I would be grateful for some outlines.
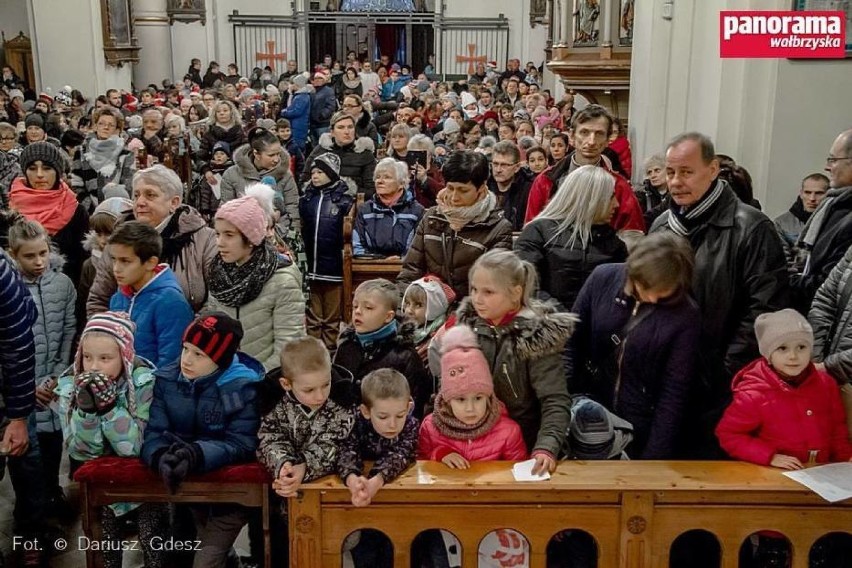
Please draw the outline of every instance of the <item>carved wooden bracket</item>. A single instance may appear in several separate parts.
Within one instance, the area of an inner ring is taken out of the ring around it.
[[[133,25],[132,8],[130,0],[100,0],[101,7],[104,55],[108,64],[120,67],[126,62],[134,63],[139,61],[139,52],[141,48],[138,44]]]

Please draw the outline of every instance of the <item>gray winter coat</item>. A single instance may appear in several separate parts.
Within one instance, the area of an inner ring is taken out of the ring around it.
[[[273,170],[266,172],[259,172],[253,162],[250,145],[244,145],[234,152],[234,165],[226,170],[221,181],[221,203],[245,196],[245,189],[248,184],[261,181],[264,176],[271,176],[276,180],[274,206],[281,215],[278,225],[285,232],[291,228],[298,230],[300,226],[298,205],[299,195],[296,183],[289,169],[289,155],[282,146],[281,153],[281,161]]]
[[[73,340],[76,330],[75,308],[76,304],[76,290],[70,278],[61,272],[65,260],[57,254],[51,254],[49,267],[43,275],[34,280],[23,278],[38,310],[38,318],[33,328],[34,336],[36,365],[35,370],[36,384],[40,384],[51,377],[58,378],[71,362]],[[62,430],[58,417],[49,409],[37,411],[38,431],[43,432],[53,432]]]
[[[852,301],[841,304],[845,289],[852,284],[852,247],[850,247],[841,260],[831,271],[827,279],[817,291],[807,318],[813,327],[814,336],[813,357],[816,362],[823,362],[829,374],[842,384],[852,382]]]

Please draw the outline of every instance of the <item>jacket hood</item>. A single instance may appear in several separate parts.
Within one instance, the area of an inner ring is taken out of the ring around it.
[[[781,379],[777,372],[775,371],[764,357],[760,358],[752,362],[737,373],[732,382],[732,392],[763,391],[793,391],[800,387],[806,382],[816,376],[817,372],[812,364],[809,365],[808,375],[797,388],[793,386]]]
[[[243,352],[238,352],[235,356],[229,368],[223,371],[216,380],[217,385],[222,386],[235,381],[239,379],[243,379],[249,382],[259,382],[263,380],[265,375],[265,370],[262,364],[254,358]]]
[[[579,318],[573,313],[558,312],[552,303],[545,303],[533,300],[531,306],[523,308],[510,325],[506,326],[508,335],[513,339],[516,354],[523,360],[530,360],[537,357],[563,352],[566,341],[572,336]],[[456,313],[459,323],[465,323],[472,324],[476,319],[481,321],[474,308],[470,297],[466,297],[462,301]]]
[[[237,149],[234,153],[234,161],[243,177],[250,180],[260,181],[263,177],[268,175],[274,177],[276,182],[290,175],[289,166],[290,156],[282,145],[280,152],[281,159],[276,167],[272,170],[263,174],[258,171],[252,159],[251,154],[252,150],[250,145],[246,144]]]
[[[373,153],[375,152],[375,145],[372,139],[368,137],[359,137],[353,143],[352,148],[354,152],[359,153],[366,151]],[[330,133],[325,133],[320,136],[319,145],[327,150],[332,150],[336,148],[349,148],[336,145],[332,136]]]
[[[359,128],[364,129],[368,127],[372,119],[370,115],[366,110],[362,110],[361,115],[358,120],[356,126]]]
[[[82,241],[83,248],[88,252],[100,251],[99,246],[97,240],[97,233],[91,229],[90,231],[86,233]]]
[[[426,295],[425,316],[427,326],[431,322],[443,315],[445,315],[449,307],[449,303],[445,293],[440,283],[433,279],[427,280],[423,278],[413,281],[406,290],[401,305],[405,305],[405,299],[409,292],[411,286],[416,285],[423,289]]]
[[[183,236],[190,235],[207,226],[202,216],[195,209],[188,205],[182,204],[177,208],[172,216],[172,220],[167,224],[167,228],[176,227],[177,231],[167,233],[171,239],[178,235]],[[166,233],[166,229],[162,232]]]

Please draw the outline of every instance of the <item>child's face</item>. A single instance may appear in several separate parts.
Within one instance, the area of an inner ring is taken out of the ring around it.
[[[470,283],[470,295],[477,314],[484,319],[494,322],[498,322],[504,318],[506,314],[520,309],[520,302],[523,290],[521,286],[514,286],[507,289],[505,283],[499,281],[491,271],[481,268],[474,271]]]
[[[212,159],[212,163],[218,165],[222,165],[226,163],[229,159],[227,154],[223,150],[218,150],[213,154]]]
[[[111,233],[96,233],[96,244],[99,250],[105,250]]]
[[[113,270],[116,281],[119,286],[129,286],[137,291],[149,278],[158,262],[157,257],[152,257],[143,263],[140,258],[130,246],[119,244],[110,244],[110,253],[113,259]]]
[[[311,181],[312,185],[317,187],[327,185],[331,181],[327,174],[318,168],[313,168],[311,171]]]
[[[99,371],[114,381],[123,373],[123,362],[121,358],[120,348],[114,339],[98,334],[91,334],[84,337],[80,345],[82,356],[82,371]]]
[[[253,250],[251,246],[247,243],[239,229],[231,223],[223,219],[215,219],[216,240],[218,252],[223,262],[242,264],[250,258]]]
[[[394,318],[394,311],[382,299],[378,294],[372,293],[362,293],[354,295],[353,302],[352,322],[355,331],[359,333],[367,333],[375,331],[387,324]]]
[[[184,342],[180,360],[180,364],[181,372],[188,380],[192,380],[209,375],[217,370],[218,366],[207,354],[194,345],[188,342]]]
[[[148,92],[143,92],[140,97],[143,104],[150,104],[153,100],[153,96]]]
[[[277,130],[277,134],[278,138],[282,141],[289,141],[291,137],[292,133],[291,128],[279,127]]]
[[[478,423],[487,415],[489,396],[483,393],[469,393],[464,395],[450,399],[449,403],[454,416],[463,423],[467,425],[473,425]]]
[[[425,325],[426,321],[426,308],[425,304],[410,298],[406,298],[403,309],[405,317],[411,321],[415,322],[419,326]]]
[[[777,371],[791,377],[797,376],[803,372],[810,362],[811,358],[811,347],[805,341],[787,341],[780,346],[770,354],[769,363]]]
[[[45,239],[41,238],[23,241],[18,249],[14,252],[13,256],[18,263],[21,271],[24,275],[30,278],[37,278],[44,274],[49,265],[49,247]]]
[[[514,140],[514,131],[510,128],[506,126],[500,126],[498,130],[498,136],[500,141]]]
[[[495,130],[498,128],[498,124],[496,120],[492,118],[488,118],[484,123],[485,129],[490,132]]]
[[[179,122],[175,121],[170,123],[167,130],[168,135],[174,137],[181,136],[182,132]]]
[[[319,409],[328,399],[331,388],[331,379],[330,370],[324,369],[319,371],[303,372],[291,378],[281,377],[281,384],[284,389],[291,391],[295,398],[301,403],[313,410]]]
[[[383,437],[389,439],[393,439],[397,437],[404,427],[408,415],[413,407],[413,403],[409,399],[387,399],[374,401],[372,408],[368,408],[365,404],[360,405],[360,409],[363,416],[370,421],[376,432]]]

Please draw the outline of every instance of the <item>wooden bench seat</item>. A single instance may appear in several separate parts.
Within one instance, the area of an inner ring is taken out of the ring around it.
[[[117,502],[231,503],[262,509],[265,552],[264,567],[271,568],[269,522],[269,492],[271,488],[271,479],[265,468],[257,462],[228,466],[204,475],[190,476],[179,488],[176,494],[170,494],[159,476],[148,468],[141,460],[135,458],[103,457],[85,463],[75,472],[74,479],[80,483],[82,510],[82,527],[86,536],[94,540],[102,540],[102,530],[100,516],[102,507]],[[103,566],[103,557],[91,549],[86,551],[87,568]]]
[[[832,506],[776,469],[738,462],[603,461],[599,462],[561,462],[551,481],[520,483],[513,481],[510,462],[474,463],[469,471],[452,470],[438,462],[419,462],[397,480],[381,489],[371,506],[359,510],[351,505],[349,491],[333,476],[303,486],[299,497],[290,500],[291,567],[308,568],[340,566],[341,542],[354,530],[370,528],[382,531],[394,544],[395,567],[409,567],[411,544],[422,530],[440,528],[451,531],[462,544],[463,567],[476,567],[479,541],[492,530],[509,527],[519,531],[530,541],[531,568],[545,568],[547,543],[563,529],[580,529],[592,535],[598,544],[600,568],[667,568],[671,545],[678,536],[692,529],[708,530],[719,540],[723,568],[736,568],[741,544],[753,532],[769,529],[783,533],[792,542],[794,568],[808,568],[807,554],[814,542],[829,532],[852,530],[852,500]]]

